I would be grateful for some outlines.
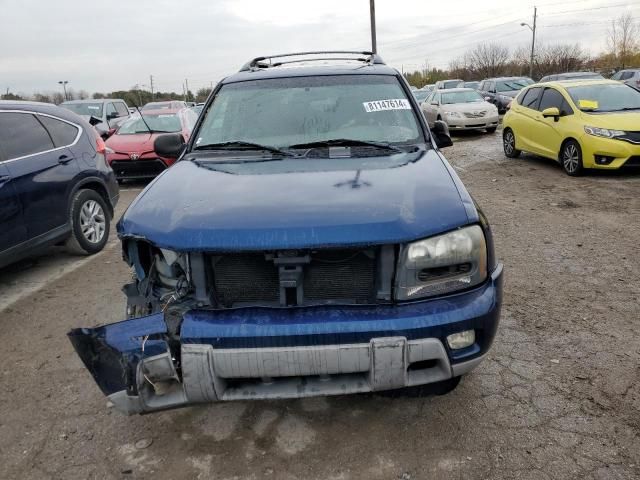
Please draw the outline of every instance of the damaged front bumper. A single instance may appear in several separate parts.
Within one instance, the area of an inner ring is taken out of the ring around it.
[[[78,354],[100,388],[119,411],[129,414],[150,412],[202,402],[244,399],[293,398],[386,390],[436,382],[467,373],[481,362],[491,345],[498,325],[502,294],[502,266],[498,265],[487,282],[471,291],[436,299],[398,305],[358,306],[329,306],[285,308],[252,307],[223,310],[188,310],[182,316],[178,336],[169,335],[165,314],[161,313],[94,328],[73,329],[68,335]],[[475,344],[460,350],[451,350],[445,340],[448,335],[471,329],[475,330]]]

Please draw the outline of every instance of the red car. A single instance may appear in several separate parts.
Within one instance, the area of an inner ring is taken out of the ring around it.
[[[198,117],[192,110],[186,109],[173,109],[149,110],[133,116],[121,124],[115,133],[106,141],[107,153],[107,160],[114,171],[118,180],[129,179],[146,179],[153,178],[173,164],[175,159],[161,157],[154,152],[154,142],[157,136],[170,132],[181,132],[187,141]]]

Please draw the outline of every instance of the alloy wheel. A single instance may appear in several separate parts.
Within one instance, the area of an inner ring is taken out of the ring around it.
[[[102,239],[104,235],[106,226],[106,221],[104,212],[99,203],[94,200],[87,200],[82,206],[80,213],[80,225],[82,233],[86,240],[91,243],[99,243]]]
[[[579,153],[576,146],[572,142],[564,147],[563,154],[563,165],[566,171],[571,174],[575,173],[579,169],[580,159]]]
[[[515,139],[513,133],[509,131],[505,133],[504,138],[504,149],[506,154],[508,155],[512,155],[514,151],[515,147]]]

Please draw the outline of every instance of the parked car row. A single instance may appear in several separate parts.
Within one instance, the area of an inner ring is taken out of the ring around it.
[[[450,130],[484,129],[489,133],[495,132],[499,121],[498,109],[493,105],[485,100],[479,92],[470,88],[456,88],[444,90],[434,90],[421,104],[422,111],[429,125],[434,126],[436,121],[445,121]]]

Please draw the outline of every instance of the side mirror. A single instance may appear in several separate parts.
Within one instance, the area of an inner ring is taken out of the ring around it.
[[[550,107],[545,109],[541,112],[543,117],[546,118],[553,117],[555,122],[557,122],[558,121],[560,116],[560,112],[558,108],[556,107]]]
[[[118,116],[117,112],[113,112],[111,113],[110,113],[106,116],[107,120],[111,120],[117,118],[118,118]]]
[[[178,158],[183,151],[186,145],[185,139],[181,133],[172,133],[158,136],[154,142],[154,151],[159,156],[167,158]]]
[[[447,125],[444,121],[440,120],[436,120],[432,129],[431,130],[436,144],[438,148],[443,148],[448,147],[453,145],[453,143],[449,133],[449,130]]]

